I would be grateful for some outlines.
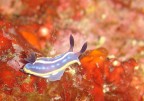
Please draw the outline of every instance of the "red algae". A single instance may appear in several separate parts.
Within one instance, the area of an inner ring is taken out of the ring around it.
[[[0,92],[4,92],[2,93],[0,93],[0,96],[2,100],[14,100],[16,96],[17,99],[21,99],[21,97],[22,96],[24,96],[22,99],[23,100],[27,97],[23,95],[21,93],[29,93],[36,92],[40,94],[43,94],[45,90],[44,88],[47,86],[46,80],[40,79],[42,78],[37,78],[33,76],[28,76],[28,74],[25,74],[20,71],[20,68],[22,68],[26,62],[25,63],[24,58],[26,58],[26,54],[32,51],[34,51],[39,54],[41,54],[42,53],[38,53],[38,51],[31,46],[30,45],[26,40],[22,40],[25,39],[17,33],[15,29],[14,29],[11,24],[7,29],[6,27],[1,30],[0,39],[0,76]],[[8,96],[10,97],[7,97]]]
[[[25,45],[21,46],[23,44],[17,43],[19,42],[16,37],[20,36],[16,33],[15,32],[15,37],[13,36],[8,32],[7,31],[7,35],[10,36],[11,39],[10,39],[6,37],[2,34],[0,34],[1,36],[0,41],[3,43],[0,43],[1,48],[0,49],[1,54],[0,55],[1,56],[0,63],[0,77],[1,75],[0,82],[0,92],[4,92],[2,93],[0,93],[1,99],[6,100],[14,99],[15,97],[19,100],[22,95],[21,92],[22,93],[31,93],[36,92],[39,94],[43,94],[45,90],[45,86],[46,88],[47,86],[46,80],[39,78],[37,78],[33,76],[28,76],[28,74],[25,74],[20,71],[20,67],[21,68],[24,66],[25,62],[24,63],[24,58],[26,58],[26,53],[29,52],[28,50],[25,50],[31,45],[27,44],[29,46],[27,47],[26,48],[26,43],[25,41]],[[30,51],[34,51],[35,50],[31,47]],[[22,101],[23,100],[27,97],[25,96],[24,99],[22,96]],[[6,98],[6,95],[10,96]],[[36,50],[35,52],[37,52]]]
[[[102,52],[101,49],[97,49],[99,50],[93,50],[90,52],[85,53],[86,55],[87,56],[83,56],[81,60],[83,71],[85,73],[86,79],[88,79],[94,84],[94,88],[91,90],[91,94],[95,97],[95,100],[100,101],[102,101],[102,99],[99,100],[97,97],[97,95],[102,98],[108,101],[117,100],[115,99],[130,101],[131,99],[130,94],[128,98],[127,95],[128,97],[127,93],[131,93],[130,92],[126,90],[132,88],[130,85],[130,82],[132,82],[132,78],[134,71],[134,67],[138,65],[137,64],[135,60],[131,59],[127,61],[123,62],[117,61],[119,60],[111,59],[107,58],[107,52],[105,53]],[[116,97],[117,98],[112,97],[114,94]],[[97,94],[98,92],[100,93],[98,94]],[[100,94],[101,92],[101,95],[98,95]],[[108,97],[111,96],[110,98]],[[115,62],[117,63],[114,63]],[[98,89],[99,87],[99,90]],[[109,95],[110,94],[112,95]]]
[[[38,80],[37,80],[36,84],[38,92],[41,94],[44,94],[46,90],[47,86],[47,81],[46,83],[45,79],[40,79]]]

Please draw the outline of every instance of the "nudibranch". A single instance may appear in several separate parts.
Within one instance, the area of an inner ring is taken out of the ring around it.
[[[85,51],[87,47],[87,42],[84,43],[80,51],[75,53],[76,52],[73,52],[74,43],[74,39],[72,35],[70,37],[70,47],[69,51],[63,54],[57,56],[53,58],[51,57],[42,57],[36,58],[36,56],[33,52],[28,58],[24,59],[29,63],[26,64],[22,70],[23,72],[34,75],[39,77],[46,78],[50,81],[53,81],[60,80],[63,75],[64,72],[66,68],[67,68],[71,65],[75,63],[78,63],[80,65],[79,57],[84,51],[85,53]]]

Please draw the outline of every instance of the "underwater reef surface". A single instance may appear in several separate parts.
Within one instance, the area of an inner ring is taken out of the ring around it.
[[[144,2],[139,0],[67,0],[0,0],[0,101],[72,101],[140,101],[144,100],[144,53],[144,28],[143,30],[144,22],[144,7],[143,9]],[[69,37],[71,33],[75,37],[75,42],[74,51],[79,51],[83,43],[86,41],[88,42],[88,48],[86,52],[80,56],[81,65],[74,64],[67,68],[64,74],[60,80],[52,82],[47,82],[47,80],[36,76],[25,74],[19,70],[27,63],[23,60],[32,52],[35,52],[38,57],[43,56],[50,56],[52,57],[65,52],[69,49]]]
[[[85,100],[92,101],[113,101],[119,99],[123,101],[130,101],[132,99],[136,100],[138,98],[138,94],[137,90],[132,84],[135,68],[138,65],[134,59],[130,59],[126,61],[120,61],[115,58],[108,58],[108,51],[104,48],[100,48],[91,50],[87,50],[80,58],[81,65],[79,66],[75,64],[66,69],[65,73],[60,80],[51,82],[47,82],[46,79],[42,79],[42,78],[31,75],[25,74],[19,70],[25,65],[24,58],[26,58],[29,52],[35,52],[39,55],[43,55],[32,47],[28,43],[23,37],[18,34],[15,29],[11,29],[11,25],[5,28],[5,32],[1,30],[0,39],[0,57],[1,61],[0,62],[0,100],[16,100],[20,101],[25,100],[45,100],[50,99],[48,100],[69,101],[81,101]]]

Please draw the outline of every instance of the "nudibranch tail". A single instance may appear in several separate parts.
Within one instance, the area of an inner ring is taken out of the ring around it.
[[[74,39],[72,35],[70,35],[70,47],[69,51],[73,51],[74,43]]]

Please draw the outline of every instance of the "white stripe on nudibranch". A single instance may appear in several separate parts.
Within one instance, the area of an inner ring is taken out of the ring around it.
[[[51,61],[38,60],[36,60],[33,64],[37,63],[50,64],[63,60],[66,56],[73,53],[74,52],[67,52],[64,56],[58,59]]]
[[[52,75],[55,75],[59,73],[60,72],[56,72],[52,73]]]

